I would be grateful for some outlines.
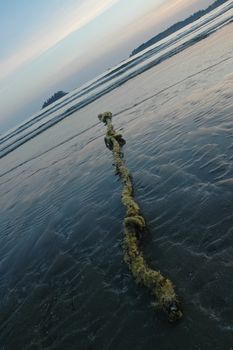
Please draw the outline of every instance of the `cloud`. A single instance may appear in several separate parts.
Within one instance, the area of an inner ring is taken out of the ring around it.
[[[143,40],[149,40],[153,36],[164,30],[177,21],[184,19],[184,18],[197,10],[202,6],[204,8],[212,3],[212,0],[193,0],[191,3],[186,0],[167,0],[162,3],[158,5],[156,5],[144,14],[133,21],[120,28],[115,36],[114,45],[120,45],[125,42],[129,42],[129,44],[131,40],[134,45],[138,45],[142,44]],[[106,49],[110,49],[113,44],[114,43],[110,43]],[[130,50],[130,43],[129,48]]]
[[[38,57],[48,50],[57,45],[71,34],[79,29],[80,29],[95,19],[119,1],[119,0],[87,0],[77,7],[77,1],[69,3],[63,8],[55,12],[50,19],[49,23],[42,23],[40,29],[31,33],[25,44],[16,52],[2,61],[0,64],[0,79],[3,79],[20,67]]]

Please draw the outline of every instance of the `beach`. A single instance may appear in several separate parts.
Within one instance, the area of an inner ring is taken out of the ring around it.
[[[232,277],[233,229],[233,165],[233,70],[233,24],[229,23],[211,35],[114,88],[22,144],[0,159],[0,218],[0,294],[1,298],[0,319],[0,344],[3,349],[75,349],[90,350],[197,349],[232,350],[233,328],[233,281]],[[106,111],[112,111],[114,127],[121,132],[125,140],[124,159],[133,176],[136,198],[146,219],[148,230],[142,249],[149,264],[173,280],[185,314],[182,321],[175,325],[169,324],[161,311],[152,309],[150,295],[144,288],[136,284],[123,260],[122,248],[124,208],[121,202],[121,183],[114,172],[111,153],[104,145],[105,127],[98,121],[97,114]]]

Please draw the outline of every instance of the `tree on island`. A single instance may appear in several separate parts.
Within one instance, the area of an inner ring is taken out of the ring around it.
[[[54,95],[45,101],[42,107],[42,109],[46,107],[52,103],[59,99],[67,94],[68,93],[63,91],[59,91],[55,93],[54,94]]]

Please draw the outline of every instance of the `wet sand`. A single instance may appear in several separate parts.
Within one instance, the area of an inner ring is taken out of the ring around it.
[[[82,350],[125,349],[194,349],[231,350],[233,342],[233,288],[232,269],[233,237],[233,169],[232,165],[233,153],[233,76],[232,72],[233,56],[232,36],[233,28],[231,24],[211,36],[131,80],[50,128],[1,159],[0,187],[1,191],[0,206],[0,295],[1,299],[0,320],[0,346],[5,349],[78,349]],[[168,324],[162,312],[154,312],[150,305],[150,297],[144,289],[136,285],[122,259],[122,221],[125,211],[120,201],[121,183],[114,174],[111,153],[105,148],[103,140],[105,129],[97,119],[97,113],[110,109],[114,114],[113,124],[121,130],[127,143],[124,149],[124,156],[134,178],[136,196],[150,229],[143,248],[146,258],[150,263],[172,279],[181,298],[184,309],[184,320],[175,326]]]

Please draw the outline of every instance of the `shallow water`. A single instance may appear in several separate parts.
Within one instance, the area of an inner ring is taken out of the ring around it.
[[[0,344],[3,349],[71,349],[90,350],[117,349],[197,349],[230,350],[233,346],[233,280],[232,275],[233,227],[233,142],[233,23],[218,32],[157,66],[136,77],[45,131],[1,159],[0,238]],[[183,304],[185,318],[175,326],[168,324],[162,312],[154,312],[150,305],[151,298],[147,292],[135,283],[122,259],[122,221],[125,211],[120,200],[121,183],[114,173],[111,154],[103,144],[104,126],[98,123],[97,113],[110,109],[114,114],[113,124],[122,131],[127,143],[124,149],[125,158],[134,178],[135,194],[148,223],[149,231],[143,248],[147,261],[172,279]]]

